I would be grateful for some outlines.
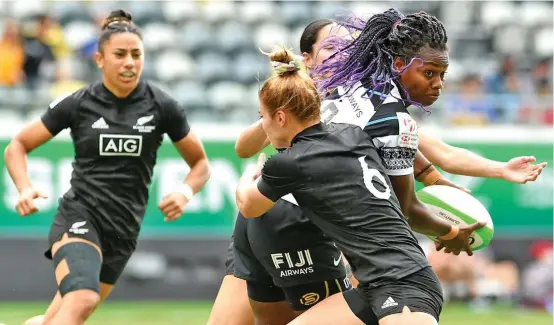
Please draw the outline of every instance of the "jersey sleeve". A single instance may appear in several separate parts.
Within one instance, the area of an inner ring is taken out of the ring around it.
[[[71,93],[60,97],[51,102],[46,112],[41,116],[41,120],[51,134],[54,136],[56,135],[64,129],[71,127],[74,113],[79,103]]]
[[[300,176],[294,160],[286,151],[284,152],[280,152],[271,157],[265,164],[262,170],[262,174],[257,183],[258,190],[265,196],[274,202],[275,202],[284,195],[291,193],[296,189]]]
[[[176,101],[172,99],[167,99],[164,104],[165,116],[164,125],[166,126],[165,131],[173,142],[177,142],[187,136],[190,131],[190,126],[183,107]]]
[[[379,156],[382,160],[387,175],[392,176],[401,176],[413,174],[414,161],[418,146],[418,129],[417,124],[408,113],[400,112],[396,112],[383,116],[377,117],[369,121],[364,130],[371,138],[378,151]]]

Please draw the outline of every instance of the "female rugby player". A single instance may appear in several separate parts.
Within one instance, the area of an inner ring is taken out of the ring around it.
[[[5,159],[8,170],[20,194],[16,209],[21,216],[27,216],[38,211],[33,199],[46,195],[34,187],[27,174],[26,156],[34,149],[47,142],[64,129],[70,128],[75,150],[75,158],[70,190],[60,199],[59,207],[49,234],[49,246],[46,256],[54,261],[58,291],[43,318],[35,318],[30,324],[66,325],[83,324],[100,302],[109,295],[135,248],[148,198],[148,191],[158,149],[166,133],[191,169],[182,186],[165,196],[159,206],[167,222],[178,219],[193,196],[209,179],[210,167],[201,142],[191,130],[184,112],[177,102],[159,89],[140,79],[144,52],[141,33],[133,23],[130,14],[122,10],[112,11],[103,24],[96,61],[103,74],[103,80],[83,88],[68,96],[53,102],[39,121],[31,123],[16,135],[5,151]]]
[[[262,177],[258,179],[263,161],[245,171],[238,184],[236,198],[239,209],[245,218],[256,218],[270,210],[282,196],[292,194],[304,214],[319,228],[332,238],[348,260],[364,292],[366,301],[356,296],[350,300],[353,309],[363,307],[357,315],[366,323],[375,324],[375,317],[395,321],[399,303],[415,305],[410,319],[418,324],[430,324],[438,318],[442,305],[442,295],[439,281],[429,265],[402,212],[389,180],[384,174],[385,168],[375,146],[367,139],[367,135],[357,125],[333,123],[327,125],[321,122],[319,97],[314,83],[307,75],[291,67],[292,55],[287,49],[280,49],[269,55],[273,65],[283,67],[285,72],[267,80],[260,91],[260,109],[263,127],[274,148],[287,148],[273,156],[263,167]],[[338,296],[344,299],[342,294],[336,294],[324,300],[297,318],[291,323],[314,324],[349,324],[359,320],[353,312],[346,313],[336,306],[332,307],[324,302]],[[454,229],[448,222],[435,218],[427,229],[440,237],[442,243],[454,251],[468,250],[469,235],[484,224],[475,224]],[[320,304],[326,304],[329,313],[336,312],[331,316],[313,317]],[[251,242],[253,249],[260,242]],[[388,303],[385,310],[376,310]]]
[[[499,177],[511,181],[521,183],[534,180],[540,173],[546,164],[530,165],[529,162],[534,161],[534,157],[517,157],[506,163],[491,161],[463,149],[450,146],[439,140],[430,136],[426,136],[420,131],[420,141],[419,148],[436,164],[444,170],[451,173],[483,177]],[[231,242],[229,257],[226,264],[227,268],[227,273],[224,279],[210,316],[209,324],[215,324],[230,323],[240,325],[249,325],[254,323],[251,309],[248,302],[246,282],[233,276],[234,268],[234,261],[232,253],[233,242]],[[346,29],[327,19],[323,19],[312,22],[308,25],[302,35],[300,45],[305,65],[310,72],[315,66],[320,64],[332,54],[334,47],[328,44],[331,37],[344,37],[350,35]],[[239,157],[250,158],[270,143],[261,125],[260,120],[242,133],[236,144],[236,150]],[[423,155],[418,155],[415,162],[414,169],[417,179],[426,185],[439,184],[456,186],[441,176],[435,168],[427,161]],[[352,278],[353,286],[357,285],[356,279]]]

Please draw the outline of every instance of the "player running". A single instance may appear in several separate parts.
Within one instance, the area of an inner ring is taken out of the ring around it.
[[[523,183],[523,182],[535,180],[546,164],[531,165],[528,163],[534,161],[534,157],[518,157],[513,159],[508,163],[495,162],[476,155],[464,149],[449,146],[437,139],[426,135],[421,139],[419,148],[443,169],[448,172],[483,177],[499,177],[510,181]],[[254,323],[251,309],[246,298],[247,293],[246,282],[233,276],[234,260],[232,252],[233,242],[231,242],[227,264],[227,272],[222,284],[211,314],[209,324],[221,324],[223,320],[227,323],[242,325],[248,325]],[[326,60],[335,51],[329,39],[351,35],[348,31],[331,20],[323,19],[309,23],[302,35],[300,45],[305,64],[309,71]],[[259,121],[243,132],[237,141],[236,148],[238,155],[244,158],[251,157],[270,143],[261,125],[261,121]],[[423,155],[419,155],[415,161],[414,170],[417,179],[426,185],[437,184],[454,185],[447,180],[427,161]],[[352,281],[355,285],[357,281],[353,277]],[[226,298],[233,296],[232,300]],[[286,314],[283,310],[281,315]]]
[[[262,176],[258,179],[263,161],[245,171],[237,186],[237,205],[245,218],[255,218],[267,212],[284,196],[290,194],[295,198],[303,214],[334,241],[347,258],[360,285],[357,289],[331,296],[298,317],[290,324],[359,324],[359,316],[368,324],[375,324],[375,316],[394,322],[398,305],[409,302],[414,312],[409,318],[418,324],[433,324],[438,317],[442,306],[442,295],[440,283],[427,261],[404,216],[389,180],[384,174],[385,168],[375,146],[367,139],[367,135],[356,125],[331,123],[327,125],[321,122],[319,97],[313,82],[308,76],[289,67],[293,57],[288,50],[283,49],[270,54],[272,64],[286,69],[283,74],[268,79],[260,91],[260,110],[264,130],[275,148],[286,148],[268,160],[263,168]],[[432,218],[427,232],[441,237],[441,241],[455,251],[466,250],[470,253],[468,245],[469,234],[484,224],[477,224],[456,228],[439,218]],[[347,295],[354,310],[367,303],[356,295],[362,290],[366,301],[374,306],[389,302],[391,308],[380,311],[365,308],[355,315],[344,302]],[[397,301],[390,301],[389,296],[393,296]],[[403,188],[404,193],[414,189]],[[253,248],[260,243],[252,242]]]
[[[103,80],[83,88],[65,98],[54,101],[40,120],[25,127],[11,142],[4,153],[8,170],[20,194],[16,209],[21,216],[27,216],[37,211],[34,199],[47,196],[33,185],[27,174],[26,157],[28,153],[50,140],[64,129],[70,128],[75,150],[71,187],[60,200],[59,207],[49,234],[49,247],[45,255],[54,262],[58,292],[44,315],[33,320],[27,324],[69,325],[83,324],[100,302],[109,295],[135,249],[148,198],[148,191],[158,150],[166,133],[191,169],[181,186],[165,196],[159,206],[167,221],[174,221],[182,215],[187,204],[209,179],[210,167],[201,142],[191,130],[184,112],[178,103],[159,89],[140,79],[144,58],[144,50],[140,31],[132,22],[132,15],[122,10],[117,10],[110,13],[103,25],[96,60],[103,73]]]

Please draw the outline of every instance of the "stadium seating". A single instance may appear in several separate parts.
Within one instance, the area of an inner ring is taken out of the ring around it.
[[[219,115],[204,114],[206,111],[227,112],[238,118],[248,112],[249,120],[256,119],[257,98],[254,89],[258,88],[257,80],[267,78],[270,65],[258,49],[268,51],[272,45],[285,44],[298,52],[299,37],[307,23],[316,18],[333,18],[350,13],[363,14],[378,12],[393,6],[406,11],[425,10],[445,20],[448,29],[452,60],[449,81],[456,82],[467,72],[490,73],[498,64],[498,55],[505,54],[515,55],[523,62],[533,62],[536,58],[552,55],[552,2],[468,2],[464,1],[446,2],[376,2],[278,1],[272,2],[252,1],[174,1],[168,2],[142,1],[122,2],[118,1],[50,2],[25,0],[14,2],[0,1],[0,26],[5,17],[13,16],[22,21],[47,12],[63,26],[65,42],[75,52],[68,61],[72,62],[72,79],[88,82],[97,78],[98,73],[91,73],[92,59],[80,57],[79,52],[84,45],[98,37],[98,20],[111,10],[121,7],[130,11],[135,21],[143,31],[146,51],[144,77],[168,85],[168,90],[189,109],[193,119],[206,117],[210,120]],[[48,100],[27,94],[23,88],[1,88],[0,107],[4,110],[12,108],[25,114],[45,106]],[[54,74],[46,74],[47,82],[54,82]],[[229,119],[221,115],[223,120]]]

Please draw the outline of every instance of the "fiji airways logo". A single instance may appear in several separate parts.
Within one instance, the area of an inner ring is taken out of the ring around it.
[[[297,257],[293,257],[290,253],[277,253],[271,254],[272,260],[276,269],[280,270],[280,277],[286,277],[296,275],[304,275],[314,273],[313,262],[309,249],[305,250],[301,250],[296,252]],[[289,269],[285,270],[280,269],[282,266]]]
[[[144,125],[152,121],[154,117],[154,115],[148,115],[150,116],[145,116],[138,119],[136,123],[137,124],[133,126],[133,129],[137,130],[142,133],[148,133],[152,132],[155,128],[155,126],[151,125]]]
[[[101,134],[99,140],[99,152],[100,156],[133,156],[137,157],[140,156],[142,147],[142,136],[138,135],[128,135],[106,134]]]

